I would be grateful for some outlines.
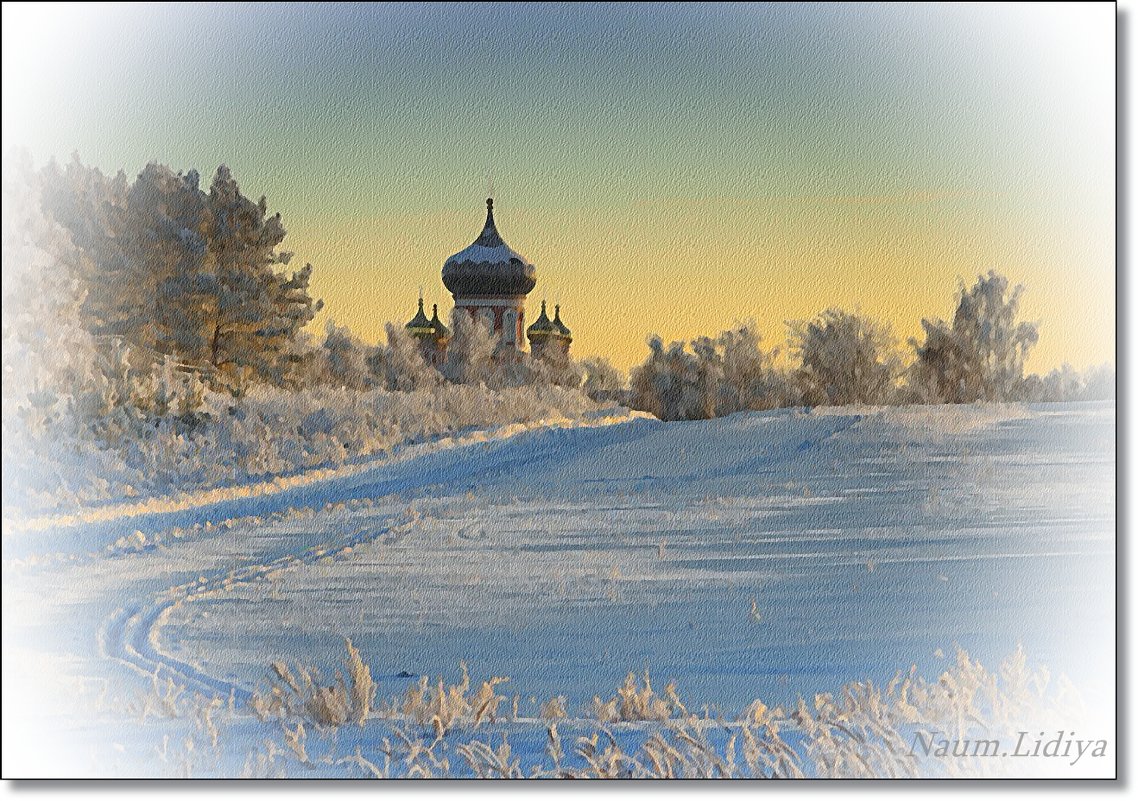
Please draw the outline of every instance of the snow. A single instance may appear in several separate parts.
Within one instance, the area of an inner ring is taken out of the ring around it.
[[[66,424],[30,433],[5,439],[4,529],[27,527],[27,517],[38,514],[51,525],[67,519],[49,516],[105,503],[119,508],[131,497],[161,498],[204,490],[219,490],[219,497],[240,495],[246,485],[272,478],[289,485],[295,475],[373,461],[406,446],[496,427],[575,420],[624,413],[619,406],[594,403],[577,391],[555,385],[494,387],[472,384],[423,387],[413,391],[355,390],[322,386],[299,392],[261,385],[251,389],[239,404],[221,393],[208,393],[200,418],[188,425],[166,417],[158,421],[122,410],[102,422],[115,433],[108,444],[98,439],[74,417],[65,417]]]
[[[28,696],[55,666],[58,681],[128,683],[133,671],[175,676],[192,691],[242,699],[265,680],[270,662],[284,658],[336,669],[349,636],[370,664],[384,698],[402,693],[410,681],[398,674],[456,676],[460,660],[477,676],[509,676],[525,717],[554,695],[565,695],[571,716],[581,716],[595,694],[607,698],[628,673],[650,667],[655,681],[674,680],[686,704],[737,714],[756,698],[783,704],[866,677],[880,683],[914,663],[929,677],[944,669],[955,644],[992,667],[1022,642],[1030,657],[1073,680],[1091,706],[1114,707],[1114,406],[1091,404],[782,410],[687,423],[665,423],[642,417],[589,426],[515,428],[406,452],[405,457],[319,474],[286,486],[258,484],[232,497],[207,494],[66,518],[4,537],[5,675],[11,652],[34,667]],[[120,744],[157,743],[183,723],[119,719],[112,723],[68,722],[84,749],[112,728]],[[238,715],[235,730],[250,731],[250,748],[264,736]],[[222,772],[238,771],[246,750],[223,759]],[[537,726],[513,735],[510,742],[541,741]],[[56,754],[64,774],[79,756]],[[143,761],[124,770],[162,770]]]
[[[8,538],[17,534],[108,521],[115,521],[145,515],[182,511],[223,502],[256,498],[335,479],[342,479],[384,465],[388,466],[440,450],[511,437],[528,430],[581,426],[608,425],[649,416],[644,413],[626,410],[599,409],[573,418],[560,416],[503,425],[490,429],[481,429],[451,436],[441,436],[428,442],[397,446],[392,453],[333,467],[307,470],[303,472],[250,480],[234,485],[148,498],[137,502],[121,503],[89,508],[75,513],[8,519],[4,521],[3,537]],[[144,533],[136,531],[127,536],[142,546],[147,541]]]
[[[448,264],[460,265],[464,263],[483,264],[502,264],[516,261],[526,265],[531,265],[530,261],[504,243],[491,247],[476,243],[470,245],[447,259]]]

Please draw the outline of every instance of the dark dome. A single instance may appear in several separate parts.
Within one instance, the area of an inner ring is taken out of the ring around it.
[[[413,336],[420,337],[432,335],[434,330],[431,322],[426,316],[424,310],[424,300],[420,297],[418,304],[418,309],[416,314],[405,326],[409,333]]]
[[[557,326],[547,317],[546,303],[543,299],[539,317],[527,328],[527,337],[531,339],[541,337],[554,336],[560,334]]]
[[[438,305],[433,303],[433,315],[430,321],[436,339],[444,339],[449,338],[450,333],[448,328],[440,321],[438,314]]]
[[[442,273],[443,284],[456,298],[462,296],[525,296],[536,286],[536,271],[534,265],[507,245],[497,231],[493,215],[493,200],[488,198],[486,223],[479,237],[468,247],[446,260]]]
[[[558,330],[561,336],[567,339],[571,339],[571,332],[563,322],[562,322],[560,314],[560,306],[559,304],[555,306],[555,317],[552,323]]]

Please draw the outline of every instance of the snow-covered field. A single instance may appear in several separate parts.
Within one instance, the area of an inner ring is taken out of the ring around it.
[[[594,696],[608,699],[630,671],[650,670],[658,691],[671,679],[688,708],[735,720],[755,698],[783,706],[862,678],[884,683],[899,669],[934,677],[952,663],[957,645],[991,669],[1022,643],[1030,661],[1069,677],[1090,709],[1104,710],[1113,737],[1115,625],[1114,406],[1106,404],[785,410],[683,424],[636,417],[612,424],[530,430],[465,442],[309,481],[36,525],[6,523],[4,534],[4,717],[28,733],[17,745],[5,741],[5,772],[19,774],[240,773],[265,762],[249,762],[255,749],[289,752],[280,724],[260,722],[244,711],[251,692],[267,688],[273,660],[320,666],[327,677],[341,666],[348,637],[371,667],[381,698],[402,696],[421,674],[457,680],[464,661],[475,679],[509,676],[496,690],[519,704],[511,742],[540,751],[545,732],[539,709],[560,695],[572,728],[590,717]],[[220,740],[199,719],[162,718],[160,705],[176,688],[225,699]],[[377,724],[350,735],[366,754],[387,730]],[[155,716],[142,707],[149,692]]]

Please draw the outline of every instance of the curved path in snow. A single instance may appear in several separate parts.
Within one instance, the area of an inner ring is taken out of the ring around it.
[[[301,656],[321,666],[340,661],[343,636],[351,636],[381,681],[402,674],[451,674],[458,662],[513,678],[516,689],[545,698],[564,693],[573,703],[612,691],[626,672],[650,664],[654,676],[677,678],[684,697],[739,708],[758,695],[808,693],[853,678],[886,674],[959,643],[991,663],[1009,652],[1019,638],[1039,660],[1065,670],[1074,657],[1109,642],[1112,587],[1099,579],[1113,562],[1113,406],[782,411],[679,424],[637,418],[600,425],[475,435],[379,464],[286,487],[5,536],[6,561],[5,606],[30,611],[26,642],[79,657],[75,671],[97,675],[110,659],[146,675],[171,678],[196,692],[243,701],[274,658]]]
[[[104,547],[104,552],[72,553],[64,564],[83,563],[106,557],[123,561],[147,555],[156,557],[172,545],[182,548],[208,547],[209,533],[226,532],[237,538],[273,516],[288,520],[367,506],[372,498],[404,493],[413,496],[425,487],[442,484],[450,489],[470,476],[465,468],[470,450],[478,450],[478,473],[483,477],[517,464],[519,451],[543,450],[542,440],[574,432],[585,441],[598,439],[598,429],[629,426],[642,433],[661,424],[640,412],[586,421],[514,425],[405,448],[394,457],[365,465],[356,465],[239,488],[203,492],[181,498],[129,504],[113,515],[102,509],[90,515],[54,521],[57,527],[75,529],[76,536],[68,541],[74,547],[115,539]],[[99,623],[97,636],[99,655],[117,661],[144,676],[170,680],[205,696],[232,697],[238,705],[248,701],[250,690],[239,683],[211,675],[202,668],[163,651],[158,632],[171,610],[248,586],[322,560],[339,558],[363,544],[393,543],[412,529],[412,524],[392,520],[379,527],[330,527],[317,545],[304,536],[284,545],[284,554],[276,543],[262,555],[276,555],[268,561],[231,568],[219,565],[187,582],[165,586],[114,610]],[[137,525],[146,529],[140,544],[126,532]],[[23,530],[37,533],[48,527],[37,522]],[[600,435],[606,441],[621,441],[623,434]]]

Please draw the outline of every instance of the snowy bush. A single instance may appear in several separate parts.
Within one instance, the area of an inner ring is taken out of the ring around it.
[[[35,432],[19,426],[19,437],[5,437],[5,506],[29,511],[69,509],[96,502],[145,495],[161,495],[227,485],[381,456],[401,445],[452,435],[466,429],[495,427],[517,423],[580,418],[601,408],[578,391],[549,385],[490,389],[483,385],[442,385],[405,392],[318,387],[302,392],[256,384],[241,399],[199,387],[193,391],[203,393],[202,407],[191,415],[157,417],[132,407],[120,407],[95,426],[65,415]]]
[[[647,411],[661,419],[674,420],[706,419],[714,416],[714,401],[710,394],[706,367],[697,356],[687,352],[685,342],[674,342],[665,349],[662,339],[654,335],[648,342],[650,354],[645,362],[633,370],[630,378],[631,402],[635,408]]]
[[[1023,380],[1022,396],[1024,400],[1038,402],[1070,402],[1109,400],[1115,397],[1115,371],[1108,365],[1103,365],[1089,369],[1080,373],[1072,368],[1069,364],[1065,364],[1060,368],[1053,370],[1045,376],[1030,375]]]
[[[362,390],[377,386],[378,380],[372,370],[371,365],[375,349],[362,341],[349,329],[330,320],[326,323],[325,338],[319,346],[310,346],[301,380],[294,385],[300,387],[322,384],[334,387]]]
[[[666,349],[660,337],[653,336],[648,340],[649,355],[646,361],[633,370],[630,379],[630,405],[665,420],[706,419],[745,410],[773,408],[797,403],[797,393],[786,377],[773,367],[773,355],[762,352],[759,346],[760,338],[750,324],[722,332],[717,338],[701,337],[693,341],[690,353],[685,342],[673,342]]]
[[[499,338],[484,321],[457,309],[452,315],[451,326],[452,336],[441,372],[449,382],[460,384],[484,384],[493,388],[548,385],[575,388],[581,384],[582,371],[567,354],[553,353],[538,358],[519,350]]]
[[[987,276],[980,276],[971,288],[959,287],[957,306],[951,325],[939,320],[922,320],[926,338],[923,344],[912,341],[917,357],[910,376],[910,385],[923,401],[935,403],[970,403],[976,401],[1002,401],[1023,399],[1025,392],[1023,375],[1024,363],[1031,348],[1038,341],[1038,330],[1035,324],[1017,321],[1022,285],[1009,290],[1008,278],[990,271]]]
[[[585,377],[581,388],[591,399],[608,401],[623,399],[625,387],[624,375],[606,359],[602,357],[591,357],[582,361],[580,365]]]
[[[437,386],[444,381],[442,374],[425,360],[416,340],[408,334],[403,326],[387,323],[386,328],[387,346],[380,346],[374,349],[368,359],[368,366],[379,385],[394,391],[410,391]]]
[[[791,323],[792,346],[802,362],[798,375],[804,401],[809,405],[888,404],[896,401],[897,382],[901,369],[900,359],[895,349],[895,341],[888,327],[863,315],[831,308],[811,320]]]

